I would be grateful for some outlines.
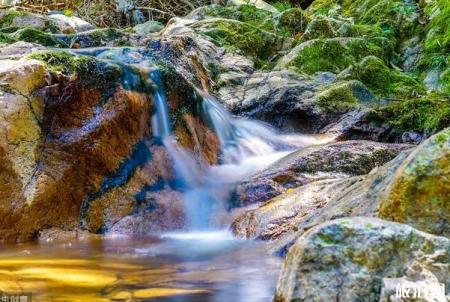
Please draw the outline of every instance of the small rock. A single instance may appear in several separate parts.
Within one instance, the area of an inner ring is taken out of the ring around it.
[[[405,143],[412,143],[417,145],[421,142],[423,138],[421,134],[417,132],[413,131],[409,131],[411,132],[404,132],[402,135],[402,142]]]
[[[164,27],[164,25],[157,21],[153,21],[151,20],[144,23],[140,24],[137,25],[133,28],[136,33],[140,35],[147,35],[151,33],[155,33],[161,31]]]

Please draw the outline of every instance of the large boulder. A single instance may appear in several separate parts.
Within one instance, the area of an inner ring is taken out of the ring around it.
[[[385,57],[386,55],[382,45],[382,40],[374,40],[361,38],[345,37],[337,38],[315,39],[304,42],[294,48],[280,60],[275,68],[277,70],[281,70],[288,67],[292,67],[307,74],[312,74],[319,71],[328,71],[338,73],[368,55],[375,55],[381,57]]]
[[[411,145],[395,144],[386,144],[361,140],[359,141],[348,141],[336,143],[332,143],[304,148],[291,154],[275,163],[265,170],[239,183],[236,189],[236,203],[240,205],[246,205],[266,201],[289,190],[314,181],[322,179],[341,178],[345,176],[352,176],[368,174],[374,167],[381,166],[394,158],[402,151],[411,148]]]
[[[385,219],[401,222],[411,225],[421,230],[435,234],[450,237],[450,128],[447,128],[432,137],[420,145],[402,164],[397,171],[391,183],[386,189],[379,208],[380,216]]]
[[[0,198],[0,214],[3,218],[0,224],[0,241],[30,240],[46,229],[72,231],[81,228],[97,233],[109,231],[118,222],[127,217],[146,214],[161,218],[153,228],[170,228],[170,218],[164,219],[158,213],[169,213],[165,210],[178,193],[157,195],[153,190],[171,182],[173,178],[171,161],[152,138],[151,125],[152,84],[146,88],[142,86],[141,71],[132,69],[123,71],[121,66],[86,56],[78,56],[62,51],[42,51],[18,61],[10,60],[0,61],[0,78],[2,86],[0,98]],[[195,150],[196,157],[211,163],[217,162],[218,142],[212,130],[205,126],[196,113],[197,103],[202,100],[190,83],[168,66],[160,63],[162,81],[173,81],[166,89],[174,132],[182,145]],[[125,72],[135,72],[130,77],[137,82],[124,81]],[[181,216],[176,228],[184,223]],[[194,146],[192,142],[201,142],[202,146]],[[147,225],[146,221],[141,221],[141,228]]]
[[[287,255],[278,283],[274,301],[280,302],[299,301],[394,301],[396,285],[415,288],[425,285],[438,285],[448,287],[450,283],[450,256],[448,252],[450,248],[450,240],[443,237],[437,237],[417,230],[409,226],[366,217],[356,217],[358,218],[333,220],[310,230],[298,239]],[[446,301],[445,294],[438,290],[439,296],[434,301]],[[384,296],[383,300],[379,299]]]

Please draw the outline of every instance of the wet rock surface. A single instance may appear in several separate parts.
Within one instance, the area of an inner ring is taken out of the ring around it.
[[[342,178],[348,176],[362,175],[367,174],[373,169],[386,163],[396,157],[400,152],[411,148],[411,145],[395,144],[386,144],[360,140],[358,141],[348,141],[336,143],[331,143],[320,146],[307,147],[295,152],[280,160],[267,169],[239,183],[236,189],[236,202],[240,205],[247,205],[253,203],[264,202],[293,188],[322,179]]]
[[[3,218],[0,228],[1,241],[28,240],[37,237],[39,231],[54,227],[69,231],[81,227],[95,233],[108,231],[124,217],[142,214],[155,208],[166,213],[162,208],[170,206],[171,197],[147,196],[147,192],[161,189],[173,179],[171,162],[152,141],[150,128],[152,95],[124,89],[116,72],[118,67],[106,65],[94,59],[78,60],[67,54],[55,52],[33,53],[37,59],[0,60],[0,77],[3,85],[1,97],[1,152],[0,190],[2,199],[0,212]],[[195,117],[195,111],[188,112],[186,108],[195,108],[195,93],[191,94],[192,98],[181,97],[177,86],[171,86],[168,90],[170,108],[179,121],[175,123],[177,134],[188,148],[196,148],[194,141],[201,142],[202,146],[198,147],[199,156],[212,163],[217,160],[217,141],[211,131]],[[183,217],[177,223],[172,214],[165,219],[161,218],[154,228],[167,229],[176,226],[182,226]],[[179,76],[178,82],[185,90],[194,88]],[[177,79],[176,71],[166,70],[162,75]],[[150,145],[151,154],[142,153],[141,145]],[[161,216],[155,212],[152,219]],[[90,75],[80,73],[89,70]],[[180,115],[176,110],[185,110]],[[146,225],[145,220],[141,224],[141,228]]]
[[[392,161],[366,175],[350,177],[346,176],[318,181],[291,190],[268,201],[258,208],[247,212],[236,219],[232,226],[233,231],[237,235],[249,238],[258,237],[267,240],[274,240],[271,249],[274,253],[285,254],[291,245],[308,229],[330,220],[344,217],[361,216],[376,217],[381,194],[392,180],[397,169],[410,151],[404,151]]]

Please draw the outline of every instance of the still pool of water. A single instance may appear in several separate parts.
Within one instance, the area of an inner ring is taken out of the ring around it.
[[[0,291],[11,293],[32,292],[34,301],[81,301],[85,302],[110,301],[215,302],[268,302],[272,300],[277,277],[280,267],[280,259],[269,255],[263,242],[245,241],[234,238],[227,232],[210,232],[208,233],[178,233],[134,239],[122,237],[111,237],[74,243],[49,243],[3,246],[0,251]]]

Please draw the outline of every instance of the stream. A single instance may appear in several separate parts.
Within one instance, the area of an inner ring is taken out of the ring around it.
[[[153,114],[151,121],[153,136],[165,147],[172,159],[183,199],[187,224],[186,228],[175,233],[149,234],[143,237],[132,238],[109,234],[101,239],[91,239],[68,243],[37,243],[5,247],[0,254],[0,288],[9,288],[11,293],[32,292],[34,301],[145,301],[210,302],[267,302],[272,301],[281,260],[267,253],[263,242],[249,241],[234,238],[223,225],[218,225],[214,218],[227,213],[226,203],[231,199],[233,184],[263,169],[298,148],[326,142],[322,139],[310,136],[281,134],[265,123],[234,117],[214,98],[201,92],[204,100],[200,106],[203,120],[215,131],[221,146],[220,162],[213,166],[194,158],[191,151],[179,145],[173,134],[164,86],[171,83],[163,83],[158,70],[153,64],[152,58],[141,51],[125,48],[84,50],[79,54],[92,56],[123,66],[122,85],[127,89],[152,94]],[[151,90],[147,86],[157,87]]]
[[[9,288],[8,294],[32,293],[32,301],[82,301],[86,302],[115,301],[226,302],[266,302],[271,301],[282,259],[270,256],[265,251],[263,243],[236,239],[226,232],[204,232],[202,233],[177,233],[135,239],[120,237],[107,237],[103,239],[93,239],[75,243],[29,244],[11,246],[3,248],[0,253],[0,288]]]

